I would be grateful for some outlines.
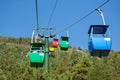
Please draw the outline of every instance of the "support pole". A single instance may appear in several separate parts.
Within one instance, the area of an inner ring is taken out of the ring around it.
[[[49,37],[47,36],[45,36],[45,70],[47,74],[49,70]]]

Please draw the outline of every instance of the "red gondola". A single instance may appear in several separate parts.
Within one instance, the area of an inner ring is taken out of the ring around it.
[[[58,39],[56,38],[54,38],[52,43],[52,47],[57,48],[59,46]]]

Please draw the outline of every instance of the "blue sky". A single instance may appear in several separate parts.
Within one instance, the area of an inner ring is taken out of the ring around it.
[[[35,0],[0,0],[0,36],[19,37],[31,37],[32,31],[32,30],[36,25],[36,21],[35,4]],[[56,28],[55,33],[59,31],[64,30],[67,26],[71,24],[77,20],[84,16],[106,1],[107,0],[58,0],[58,3],[51,22],[49,27],[53,27]],[[87,49],[88,47],[88,35],[87,33],[90,25],[98,24],[102,24],[102,21],[100,16],[97,11],[95,12],[83,20],[79,23],[75,25],[69,29],[70,41],[70,45],[74,46],[75,47],[80,47],[84,49]],[[120,52],[120,44],[119,46],[120,40],[120,29],[119,25],[120,21],[120,0],[109,0],[111,1],[104,6],[103,5],[102,9],[104,13],[106,24],[109,25],[111,34],[112,36],[112,49],[115,50],[119,50]],[[55,2],[55,0],[38,0],[39,16],[39,27],[47,27],[48,22]],[[59,36],[67,34],[64,31],[63,32],[59,34]]]

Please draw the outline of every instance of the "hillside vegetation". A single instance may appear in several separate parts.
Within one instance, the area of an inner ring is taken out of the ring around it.
[[[34,68],[30,67],[29,60],[29,51],[30,39],[28,38],[16,38],[0,37],[0,80],[120,80],[120,52],[112,51],[110,52],[109,56],[100,58],[96,57],[90,57],[88,51],[84,50],[82,50],[78,51],[77,49],[73,48],[71,48],[67,51],[62,51],[57,48],[53,54],[52,52],[50,58],[49,63],[50,61],[49,68],[49,74],[45,73],[44,69],[43,67],[39,68]]]

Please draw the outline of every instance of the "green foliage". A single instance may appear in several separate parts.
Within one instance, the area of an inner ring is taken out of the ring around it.
[[[93,59],[94,61],[93,62],[95,63],[92,64],[92,68],[87,75],[88,76],[87,80],[111,80],[110,76],[108,72],[108,66],[106,65],[106,61],[103,60],[105,59],[101,59],[99,58],[93,57],[92,61]]]
[[[0,80],[7,80],[6,76],[5,75],[2,70],[1,68],[0,71]]]
[[[110,51],[112,52],[108,55],[110,56],[100,58],[96,57],[92,57],[88,55],[88,51],[86,50],[76,50],[76,48],[71,48],[67,51],[62,51],[58,48],[55,49],[55,52],[51,53],[51,55],[49,58],[49,74],[45,73],[44,68],[45,67],[40,68],[36,68],[30,67],[29,58],[29,51],[30,39],[28,38],[14,38],[4,37],[0,37],[0,80],[120,80],[120,52]]]
[[[72,80],[87,80],[87,75],[91,68],[91,64],[92,65],[90,61],[87,57],[82,57],[81,61],[79,62],[80,63],[75,65],[77,66],[74,66],[72,74]]]

